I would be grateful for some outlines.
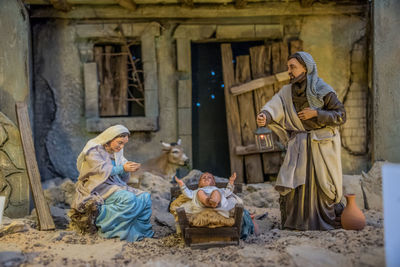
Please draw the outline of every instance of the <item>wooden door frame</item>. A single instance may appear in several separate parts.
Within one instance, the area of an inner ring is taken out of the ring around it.
[[[178,136],[181,138],[185,153],[192,159],[192,80],[191,55],[191,42],[228,42],[263,39],[281,39],[284,35],[283,24],[247,24],[233,25],[201,24],[189,25],[181,24],[176,29],[173,36],[176,40],[177,58],[178,95]]]

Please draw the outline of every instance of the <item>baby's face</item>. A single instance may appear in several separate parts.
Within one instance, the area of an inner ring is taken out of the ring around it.
[[[198,186],[199,188],[209,186],[214,186],[215,184],[215,180],[213,175],[209,173],[205,172],[207,173],[202,174],[202,176],[200,177]]]

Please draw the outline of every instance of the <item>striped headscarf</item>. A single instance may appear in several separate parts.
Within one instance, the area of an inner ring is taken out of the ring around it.
[[[323,107],[324,103],[323,99],[325,95],[331,92],[336,93],[332,87],[326,83],[320,78],[318,76],[316,64],[314,60],[310,54],[302,51],[294,53],[299,55],[306,65],[307,73],[307,86],[306,91],[307,99],[311,108],[315,109]]]

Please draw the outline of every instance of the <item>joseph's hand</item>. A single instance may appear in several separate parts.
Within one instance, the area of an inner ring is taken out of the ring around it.
[[[266,115],[263,113],[259,113],[257,116],[257,123],[258,127],[264,127],[266,124]]]
[[[302,111],[298,112],[298,115],[301,120],[307,120],[318,116],[318,114],[317,110],[312,109],[308,107],[308,108],[303,109]]]

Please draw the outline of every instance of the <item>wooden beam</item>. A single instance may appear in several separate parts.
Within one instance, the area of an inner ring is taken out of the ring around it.
[[[56,10],[50,7],[40,7],[31,9],[31,18],[53,18],[76,19],[94,19],[98,18],[105,19],[121,19],[125,18],[130,19],[157,18],[215,18],[250,17],[281,16],[295,16],[318,15],[342,15],[365,14],[368,8],[368,4],[351,5],[321,4],[315,4],[311,7],[307,8],[301,8],[299,3],[294,2],[286,3],[269,2],[267,3],[259,3],[247,4],[246,9],[238,9],[231,5],[202,5],[193,9],[182,7],[178,5],[139,5],[135,11],[128,10],[124,8],[116,6],[84,6],[75,8],[68,12],[64,12]]]
[[[106,5],[114,5],[119,4],[116,2],[122,0],[62,0],[66,3],[70,5],[91,5],[95,6]],[[182,0],[135,0],[134,2],[138,5],[170,4],[177,4],[182,2]],[[225,4],[229,3],[237,5],[238,0],[192,0],[194,4]],[[51,5],[51,1],[59,1],[57,0],[23,0],[24,3],[30,5]],[[315,2],[315,0],[300,0],[300,6],[305,7],[310,7],[311,5],[304,2]],[[247,3],[255,3],[266,2],[266,0],[246,0]],[[359,4],[356,0],[349,4]],[[339,3],[328,3],[332,6]],[[239,7],[241,6],[239,3]]]
[[[233,236],[238,233],[237,232],[237,228],[235,227],[224,227],[212,228],[198,227],[194,228],[186,228],[185,235],[186,238],[192,238],[198,236],[203,236],[222,237],[229,237]]]
[[[32,132],[26,103],[22,102],[16,102],[16,110],[19,127],[24,154],[30,185],[35,206],[38,218],[40,230],[51,230],[55,229],[54,221],[53,221],[48,204],[44,196],[44,195],[41,183],[41,179],[37,163],[36,157],[35,150],[32,137]]]
[[[241,94],[255,90],[263,87],[272,85],[277,82],[285,82],[289,81],[290,77],[289,78],[288,72],[283,72],[277,74],[257,79],[251,81],[237,86],[231,87],[230,91],[232,95],[236,96]]]
[[[249,144],[251,145],[243,146],[236,146],[235,149],[236,154],[241,156],[255,154],[267,153],[268,156],[268,153],[277,152],[281,152],[282,150],[277,147],[273,150],[267,152],[263,151],[259,151],[256,145],[254,144]]]

